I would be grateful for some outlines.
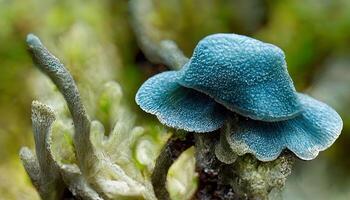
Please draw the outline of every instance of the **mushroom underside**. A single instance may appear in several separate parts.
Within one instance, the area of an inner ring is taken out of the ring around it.
[[[295,155],[304,160],[310,160],[315,158],[319,152],[324,150],[331,146],[340,134],[342,127],[342,121],[339,115],[331,107],[304,94],[297,93],[298,99],[301,103],[302,109],[301,113],[295,117],[287,120],[272,122],[268,122],[255,120],[232,113],[208,96],[202,93],[192,89],[184,87],[177,83],[177,72],[173,71],[161,73],[150,78],[140,88],[136,96],[136,102],[145,111],[157,116],[160,122],[170,127],[198,133],[207,132],[211,132],[222,127],[230,116],[238,116],[236,120],[229,120],[230,128],[226,128],[222,129],[232,150],[239,155],[249,153],[253,154],[256,158],[262,161],[270,161],[276,159],[284,149],[290,149]]]
[[[222,127],[226,118],[226,109],[222,106],[206,95],[191,89],[183,87],[176,82],[176,71],[170,71],[168,72],[164,72],[156,75],[147,80],[140,88],[136,95],[136,103],[146,112],[156,115],[160,122],[170,127],[185,130],[191,132],[211,132]]]
[[[225,134],[227,140],[232,150],[239,155],[250,153],[254,155],[258,159],[262,161],[270,161],[276,159],[285,148],[291,151],[299,158],[305,160],[310,160],[315,158],[319,152],[325,150],[333,144],[340,134],[343,125],[342,120],[335,110],[323,103],[303,94],[297,94],[304,109],[300,115],[292,119],[278,122],[265,122],[252,120],[240,117],[233,122],[230,126],[226,126],[222,134]]]

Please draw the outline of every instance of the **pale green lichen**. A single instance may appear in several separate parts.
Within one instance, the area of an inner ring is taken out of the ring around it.
[[[288,154],[284,154],[277,159],[273,161],[269,162],[263,162],[259,161],[251,155],[246,155],[238,158],[236,162],[232,167],[232,172],[235,178],[229,181],[233,188],[235,192],[239,194],[243,197],[247,197],[249,199],[269,199],[269,195],[275,194],[270,192],[274,190],[278,193],[284,187],[287,177],[291,174],[294,157]]]
[[[215,154],[218,159],[219,160],[224,163],[227,164],[231,164],[235,162],[238,156],[238,154],[232,150],[232,149],[227,139],[225,134],[220,134],[220,138],[218,143],[215,146]]]
[[[43,115],[43,120],[33,120],[33,127],[36,121],[44,122],[45,127],[53,127],[41,135],[46,138],[44,143],[35,138],[37,149],[36,156],[25,147],[21,152],[21,156],[28,172],[43,199],[62,199],[63,191],[45,188],[46,182],[40,180],[52,177],[51,172],[43,173],[48,167],[43,164],[42,155],[43,149],[48,150],[50,156],[54,162],[55,168],[51,167],[52,170],[57,169],[57,179],[62,182],[58,186],[68,189],[75,197],[85,199],[135,199],[156,199],[150,182],[145,174],[149,173],[144,171],[137,166],[133,153],[139,139],[145,132],[143,128],[134,126],[134,117],[121,102],[122,95],[121,88],[116,82],[112,81],[110,75],[114,72],[110,69],[102,68],[98,71],[107,70],[92,79],[87,79],[91,71],[88,69],[96,63],[89,65],[80,71],[83,83],[86,83],[84,95],[91,98],[84,99],[91,106],[89,112],[102,119],[103,123],[112,127],[110,133],[106,134],[102,124],[96,120],[90,121],[80,99],[78,90],[71,76],[58,59],[52,56],[35,36],[29,36],[28,40],[31,53],[36,64],[42,71],[48,74],[65,98],[74,120],[72,120],[67,112],[67,107],[63,104],[58,92],[49,80],[42,77],[38,77],[40,88],[39,92],[46,103],[54,105],[55,112],[44,112],[51,115]],[[43,104],[34,103],[33,109],[39,106],[52,110]],[[53,197],[45,193],[59,193]],[[158,143],[153,146],[147,147],[151,149],[159,145]],[[50,124],[45,121],[52,119]],[[93,80],[98,78],[98,81]]]
[[[198,175],[195,171],[195,158],[194,156],[195,150],[193,146],[182,153],[181,155],[174,163],[170,168],[168,172],[167,188],[170,194],[171,200],[178,200],[191,199],[197,189],[198,181]]]
[[[120,85],[112,80],[115,69],[108,66],[113,65],[112,59],[89,58],[89,62],[84,66],[79,62],[72,68],[73,76],[78,77],[79,81],[76,88],[74,81],[62,64],[45,49],[35,36],[29,36],[29,47],[33,54],[35,63],[44,72],[49,74],[55,85],[46,77],[36,72],[32,79],[34,86],[33,91],[38,97],[42,101],[53,106],[54,111],[44,104],[35,102],[32,108],[43,107],[47,110],[40,120],[33,120],[33,122],[50,120],[51,124],[44,123],[51,128],[40,135],[46,138],[44,143],[36,138],[35,142],[39,149],[35,155],[26,146],[21,152],[21,157],[28,173],[43,199],[63,199],[63,189],[69,190],[74,197],[85,199],[156,199],[149,178],[162,145],[170,135],[163,129],[147,127],[145,131],[143,127],[135,127],[135,117],[127,108],[122,101],[122,90]],[[85,57],[89,54],[97,54],[90,49],[105,49],[96,53],[102,54],[108,51],[97,43],[86,42],[95,36],[83,25],[77,24],[62,39],[59,48],[70,49],[71,40],[84,51],[76,49],[73,54],[79,51],[80,57]],[[56,170],[58,184],[47,188],[47,177],[52,177],[52,174],[45,174],[39,170],[48,168],[40,163],[42,149],[47,149],[54,165],[50,170]],[[91,125],[89,129],[83,134],[75,127],[82,120]],[[69,105],[65,104],[60,92],[62,92]],[[70,117],[69,108],[73,114],[78,120]],[[90,120],[89,115],[102,121]],[[78,88],[82,91],[82,98],[79,97]],[[33,112],[33,116],[37,116],[37,112]],[[61,190],[57,189],[53,186],[59,186]],[[87,105],[86,112],[83,103]],[[70,53],[64,56],[71,57]],[[71,52],[67,50],[63,52]],[[170,180],[170,184],[174,181]]]
[[[231,155],[242,156],[248,153],[254,154],[250,148],[244,143],[239,141],[232,141],[230,138],[230,132],[237,122],[237,118],[233,117],[229,122],[225,124],[225,127],[221,129],[220,134],[220,142],[216,145],[216,149],[221,149],[221,151],[216,151],[216,155],[221,162],[223,160],[219,158],[224,157],[227,159],[227,156],[224,154],[228,154],[228,152],[231,152],[230,156]],[[222,162],[224,162],[228,164],[231,164],[224,161]],[[233,163],[232,160],[231,163]]]

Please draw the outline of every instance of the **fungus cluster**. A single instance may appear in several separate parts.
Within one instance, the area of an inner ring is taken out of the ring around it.
[[[157,74],[146,81],[140,88],[136,95],[136,102],[144,111],[156,115],[160,122],[170,127],[197,133],[212,132],[221,128],[221,136],[226,142],[233,153],[240,155],[251,153],[258,159],[262,161],[270,161],[276,159],[284,149],[288,149],[301,159],[308,160],[315,158],[319,152],[331,146],[339,135],[342,128],[342,121],[337,112],[327,105],[307,95],[296,92],[291,78],[288,73],[284,53],[281,49],[276,46],[245,36],[234,34],[215,34],[206,37],[198,43],[190,60],[178,71],[170,71]]]

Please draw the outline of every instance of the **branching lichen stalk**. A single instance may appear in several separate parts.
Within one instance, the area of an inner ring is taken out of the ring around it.
[[[63,194],[64,187],[59,171],[58,167],[55,162],[53,158],[49,148],[50,140],[49,138],[51,130],[52,124],[56,119],[55,115],[51,108],[39,102],[35,101],[32,104],[32,123],[34,135],[36,152],[36,158],[28,148],[22,148],[20,154],[22,160],[24,164],[26,170],[30,176],[34,185],[38,189],[40,196],[44,199],[52,200],[61,199]]]
[[[29,34],[27,37],[27,42],[29,50],[32,56],[34,62],[38,68],[50,77],[50,78],[55,84],[63,95],[66,101],[71,114],[73,119],[75,129],[74,140],[75,147],[77,154],[78,163],[82,164],[79,166],[85,166],[82,170],[84,174],[84,172],[89,169],[91,158],[94,154],[93,147],[91,141],[89,140],[90,136],[90,121],[88,117],[79,95],[78,89],[72,77],[68,71],[60,61],[45,48],[41,42],[35,35]]]
[[[113,130],[107,137],[104,133],[105,131],[103,125],[98,121],[94,121],[90,122],[89,118],[82,103],[78,89],[72,77],[66,68],[43,46],[38,38],[33,35],[29,35],[27,39],[28,46],[34,62],[39,69],[49,76],[58,89],[63,95],[67,103],[73,119],[74,129],[70,125],[70,119],[61,119],[54,123],[54,127],[52,133],[47,131],[46,147],[38,146],[39,152],[44,149],[48,149],[58,167],[63,182],[62,187],[65,187],[65,191],[70,191],[72,196],[83,199],[91,199],[95,200],[104,199],[108,199],[143,198],[149,200],[156,200],[150,181],[132,163],[131,149],[137,142],[132,139],[138,137],[143,133],[140,128],[133,128],[128,112],[124,112],[122,108],[115,109],[115,106],[111,106],[105,107],[105,112],[111,112],[112,124],[116,124]],[[99,86],[102,90],[109,89],[101,94],[95,94],[97,98],[95,103],[102,109],[102,103],[109,105],[115,104],[120,105],[118,100],[122,95],[118,84],[111,81]],[[40,167],[36,158],[26,151],[22,154],[27,158],[23,161],[26,166],[29,163],[33,165],[25,168],[32,169],[29,174],[32,178],[33,185],[38,185],[38,191],[46,188],[38,184],[37,175]],[[36,139],[36,145],[41,144],[40,140]],[[122,113],[124,118],[116,119],[117,114],[120,118]],[[48,118],[40,121],[51,120],[50,115]],[[58,111],[63,112],[63,107]],[[63,140],[62,137],[68,137]]]
[[[32,102],[32,124],[34,136],[35,141],[36,141],[35,145],[37,157],[41,172],[48,175],[54,175],[56,174],[51,172],[58,171],[53,168],[54,161],[51,155],[48,151],[46,143],[47,137],[51,129],[52,124],[56,119],[53,111],[47,106],[36,101]],[[51,177],[46,177],[49,178]]]
[[[129,3],[129,7],[131,24],[140,47],[146,56],[151,62],[159,64],[164,64],[170,68],[176,70],[181,68],[189,60],[178,47],[174,41],[163,38],[157,29],[153,26],[149,16],[154,10],[151,0],[131,0]]]

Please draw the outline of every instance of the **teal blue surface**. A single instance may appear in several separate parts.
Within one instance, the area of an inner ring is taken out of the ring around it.
[[[206,37],[199,42],[188,64],[179,72],[179,83],[184,86],[200,91],[207,94],[230,110],[252,119],[267,121],[277,121],[291,118],[297,115],[301,110],[300,106],[293,83],[288,73],[283,51],[279,48],[271,44],[266,43],[244,36],[233,34],[215,34]]]
[[[296,92],[292,81],[288,73],[283,51],[277,47],[248,37],[234,34],[215,34],[205,38],[199,42],[189,62],[179,71],[164,72],[148,79],[141,87],[136,96],[136,102],[144,111],[156,115],[161,122],[167,126],[192,132],[210,132],[221,128],[225,122],[229,120],[229,116],[238,116],[238,121],[232,122],[227,138],[233,150],[239,154],[250,153],[256,156],[259,160],[268,161],[276,159],[284,149],[288,149],[295,153],[300,159],[309,160],[315,158],[319,152],[329,147],[338,137],[342,129],[342,119],[331,107],[308,96]]]
[[[324,150],[331,146],[338,137],[341,132],[343,124],[341,119],[337,112],[327,105],[308,96],[307,95],[299,94],[299,98],[304,109],[302,113],[296,117],[285,121],[275,122],[267,122],[251,120],[246,118],[240,117],[237,122],[233,124],[229,133],[229,142],[233,150],[237,152],[250,153],[256,156],[259,160],[266,161],[270,161],[276,159],[284,149],[288,149],[300,158],[304,160],[310,160],[315,158],[319,152]]]
[[[176,72],[163,72],[152,77],[143,84],[136,95],[136,102],[146,112],[156,115],[161,122],[166,125],[173,128],[180,129],[192,132],[210,132],[220,128],[224,123],[226,116],[226,109],[224,108],[206,95],[198,92],[194,90],[183,87],[176,82]]]

